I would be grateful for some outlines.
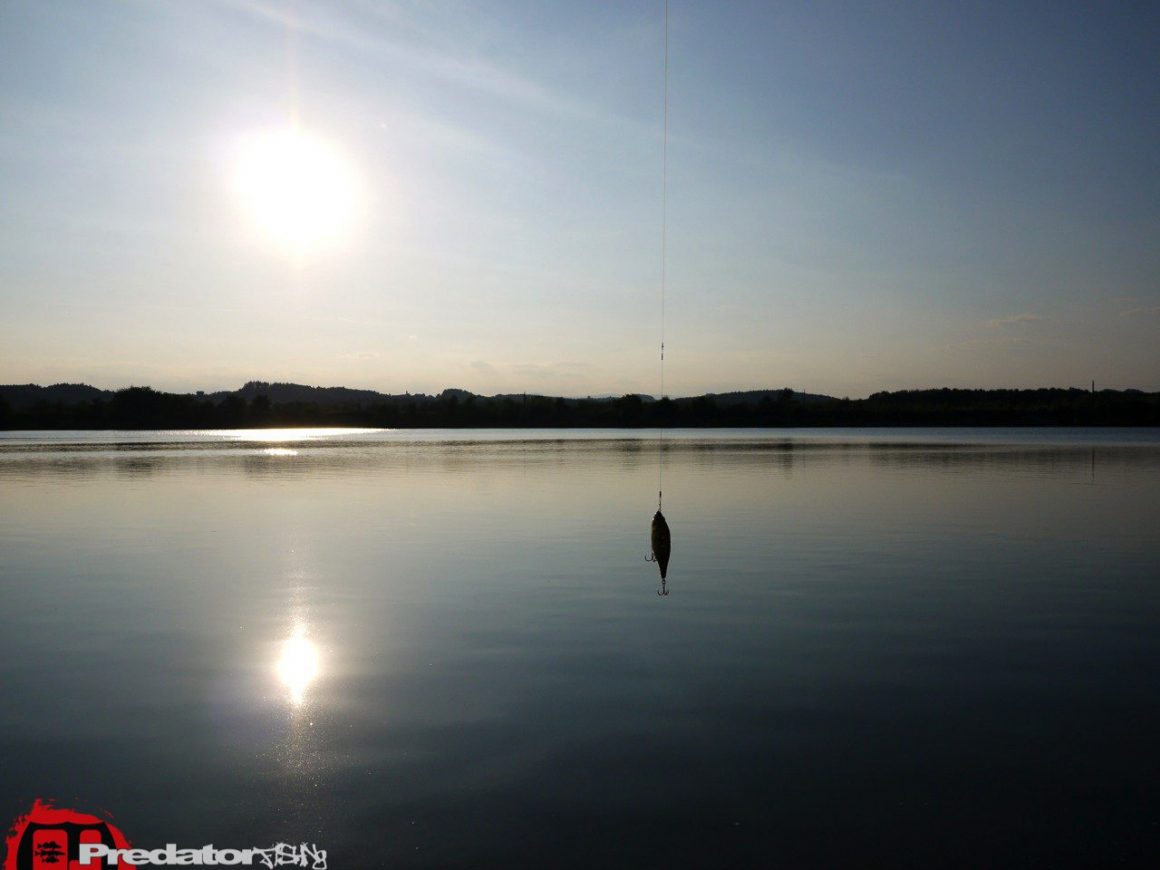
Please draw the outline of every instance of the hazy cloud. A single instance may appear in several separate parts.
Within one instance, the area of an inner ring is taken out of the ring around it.
[[[399,63],[412,70],[469,90],[483,93],[541,111],[585,117],[600,116],[593,108],[568,100],[539,83],[481,57],[464,56],[432,43],[442,34],[417,27],[417,21],[394,5],[373,4],[359,9],[364,17],[360,23],[358,14],[337,15],[328,7],[318,4],[299,4],[289,8],[259,0],[222,0],[223,4],[284,28],[289,33],[303,34],[323,42]],[[389,21],[381,20],[385,12]]]
[[[517,374],[522,376],[540,379],[547,378],[563,373],[578,372],[589,370],[593,367],[587,363],[572,361],[561,361],[549,364],[529,363],[522,363],[514,364],[511,368]]]
[[[994,328],[1011,325],[1023,325],[1043,321],[1048,319],[1044,316],[1031,313],[1022,313],[993,319],[987,321],[987,326]]]
[[[956,347],[973,350],[988,347],[994,348],[999,347],[1012,347],[1031,344],[1026,338],[1016,335],[995,335],[971,338],[958,343]]]

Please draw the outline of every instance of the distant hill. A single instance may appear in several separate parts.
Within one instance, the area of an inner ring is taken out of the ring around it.
[[[378,403],[414,400],[419,401],[456,397],[460,401],[471,399],[509,400],[522,402],[531,399],[556,401],[557,397],[531,393],[499,394],[490,397],[457,388],[447,388],[435,397],[420,393],[387,394],[367,389],[358,389],[339,386],[326,387],[280,382],[255,381],[246,382],[240,389],[177,395],[188,395],[217,404],[232,396],[237,396],[249,402],[264,395],[271,405],[302,403],[328,407],[367,407]],[[104,390],[84,384],[57,384],[48,386],[28,385],[0,385],[0,396],[13,410],[23,410],[41,402],[71,406],[112,399],[116,391]],[[802,402],[833,401],[832,397],[795,391],[788,388],[777,390],[753,390],[705,395],[722,407],[771,400],[787,399]],[[593,397],[562,397],[567,404],[612,401],[623,398],[636,398],[645,403],[657,402],[654,396],[642,394],[630,394],[626,396],[604,395]],[[672,400],[676,402],[687,402],[698,396]]]
[[[13,410],[23,410],[31,407],[40,402],[69,406],[83,404],[99,400],[108,400],[114,393],[83,384],[70,384],[62,383],[49,386],[39,386],[34,384],[20,385],[0,385],[0,399],[5,400]]]
[[[0,385],[0,429],[119,429],[214,428],[277,426],[361,426],[394,428],[525,427],[660,427],[923,426],[1077,426],[1081,425],[1160,426],[1160,392],[1069,389],[991,390],[942,389],[881,392],[859,400],[840,399],[788,389],[741,391],[673,399],[634,394],[616,397],[570,398],[521,393],[486,396],[451,387],[437,395],[381,393],[371,390],[250,381],[237,390],[187,394],[162,393],[145,386],[107,392],[84,384]]]
[[[784,388],[780,390],[754,390],[716,394],[712,393],[706,394],[706,398],[712,399],[720,406],[727,406],[748,403],[758,403],[763,400],[776,401],[794,401],[808,403],[835,401],[834,397],[819,394],[805,393],[795,391],[789,388]]]
[[[315,404],[325,407],[344,406],[366,406],[386,400],[401,398],[369,390],[354,389],[345,387],[320,387],[289,383],[249,381],[236,391],[228,391],[209,394],[212,400],[219,401],[231,395],[237,395],[249,401],[259,396],[265,395],[272,405],[296,403]]]

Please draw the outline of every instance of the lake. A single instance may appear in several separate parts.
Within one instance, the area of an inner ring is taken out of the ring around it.
[[[134,845],[244,848],[307,842],[327,851],[329,867],[1037,866],[1137,864],[1160,853],[1160,430],[473,431],[279,430],[242,432],[0,433],[0,760],[0,810],[13,819],[39,797],[88,811],[107,810]],[[673,542],[667,580],[646,559],[659,485]]]

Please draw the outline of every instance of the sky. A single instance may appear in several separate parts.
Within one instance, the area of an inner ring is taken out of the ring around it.
[[[664,330],[666,395],[784,387],[845,397],[908,388],[1082,386],[1160,390],[1160,4],[1148,3],[766,3],[670,1],[668,19],[668,135],[665,149],[665,2],[608,3],[249,0],[5,0],[0,6],[0,383],[84,382],[109,389],[141,384],[174,391],[232,389],[251,379],[430,393],[447,388],[578,396],[661,392],[658,348]]]

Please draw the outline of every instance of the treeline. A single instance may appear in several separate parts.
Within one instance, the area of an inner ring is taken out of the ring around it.
[[[883,392],[858,400],[799,395],[792,390],[762,391],[747,401],[744,394],[658,400],[633,394],[618,398],[572,399],[527,395],[486,397],[451,389],[437,396],[417,395],[384,396],[357,402],[271,401],[269,394],[256,394],[251,385],[236,392],[208,395],[170,394],[139,386],[112,392],[77,393],[77,385],[67,385],[70,399],[54,398],[51,387],[0,387],[0,429],[191,429],[296,426],[346,426],[400,428],[615,427],[1038,426],[1160,426],[1160,394],[1130,391],[1063,389],[999,390],[945,389]]]

